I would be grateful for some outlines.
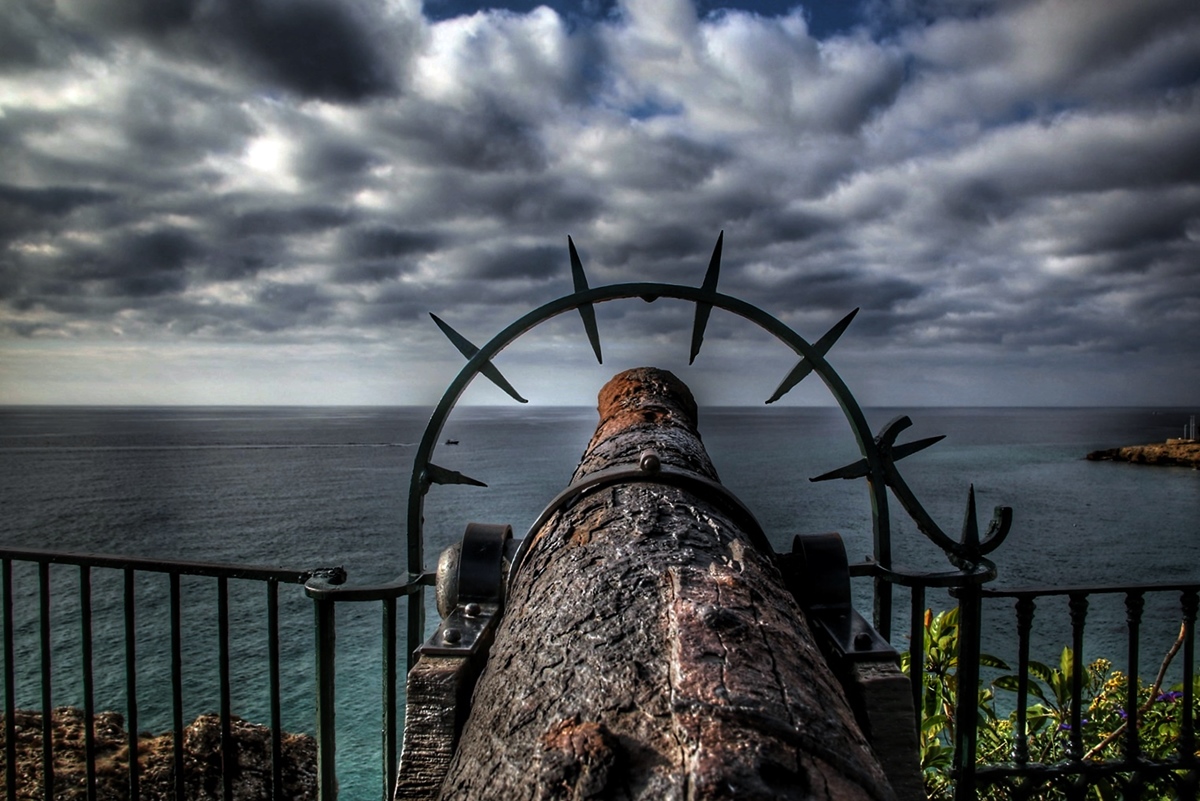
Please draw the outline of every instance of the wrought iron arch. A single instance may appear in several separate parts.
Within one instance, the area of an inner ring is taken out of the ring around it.
[[[527,312],[478,348],[435,314],[430,316],[467,360],[434,409],[414,457],[407,510],[408,564],[410,579],[432,585],[434,577],[424,565],[424,497],[433,484],[464,484],[487,486],[482,481],[435,464],[431,459],[447,418],[471,381],[481,373],[518,402],[527,402],[491,363],[496,355],[535,327],[573,309],[578,311],[598,362],[603,362],[594,309],[596,303],[635,298],[651,301],[666,297],[696,303],[689,363],[698,356],[711,310],[715,306],[754,323],[793,350],[801,358],[765,403],[774,403],[810,374],[817,373],[834,397],[853,431],[862,459],[809,480],[867,478],[872,511],[874,557],[877,580],[908,585],[914,577],[892,569],[891,523],[887,492],[889,488],[923,534],[942,549],[956,569],[937,574],[921,573],[920,580],[927,586],[943,583],[947,586],[987,581],[995,575],[995,567],[985,557],[1002,543],[1011,525],[1011,508],[997,507],[988,530],[981,540],[976,519],[973,487],[968,490],[967,513],[959,541],[948,536],[926,511],[895,466],[898,461],[942,440],[940,436],[897,445],[896,438],[912,422],[906,415],[892,420],[873,437],[864,414],[855,397],[825,356],[852,322],[859,309],[851,311],[814,343],[759,307],[717,291],[723,240],[723,233],[718,239],[701,287],[649,282],[626,283],[590,288],[573,241],[567,238],[575,291]],[[423,625],[423,607],[419,594],[410,598],[410,634]],[[890,618],[890,589],[882,605],[877,601],[877,617]]]

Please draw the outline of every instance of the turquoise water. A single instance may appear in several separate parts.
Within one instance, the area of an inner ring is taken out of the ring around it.
[[[410,408],[57,408],[0,408],[0,541],[7,545],[294,567],[345,565],[352,583],[387,581],[404,572],[406,495],[413,455],[429,410]],[[873,409],[866,412],[875,431],[900,412],[915,422],[900,441],[945,433],[945,441],[900,463],[903,475],[944,530],[958,534],[970,483],[974,484],[983,525],[993,505],[1012,505],[1016,519],[1008,542],[995,554],[1001,586],[1200,580],[1195,544],[1200,513],[1200,471],[1086,462],[1090,450],[1166,439],[1179,433],[1190,409]],[[859,457],[850,430],[837,409],[702,409],[700,431],[723,481],[753,510],[778,549],[787,549],[795,533],[841,532],[853,561],[871,551],[870,510],[863,481],[810,483],[808,479]],[[456,409],[443,434],[461,444],[438,446],[434,462],[488,482],[489,488],[434,487],[426,503],[427,564],[472,521],[511,523],[519,536],[570,477],[597,421],[591,408],[479,408]],[[338,610],[338,770],[344,798],[378,795],[381,635],[377,604]],[[139,728],[157,733],[170,728],[166,578],[140,573],[137,586]],[[265,592],[260,584],[231,581],[234,713],[266,723]],[[185,719],[215,710],[217,694],[215,582],[184,578]],[[282,587],[284,727],[312,731],[312,607],[298,587]],[[93,571],[98,708],[125,709],[125,692],[121,573]],[[78,569],[55,565],[52,569],[54,704],[81,704]],[[40,707],[36,568],[14,568],[18,705]],[[1089,651],[1123,655],[1123,608],[1097,600],[1089,617]],[[893,505],[896,561],[925,570],[948,565]],[[1035,657],[1053,659],[1070,633],[1045,604],[1035,635]],[[1179,626],[1170,600],[1149,606],[1144,646],[1148,655]],[[1012,614],[999,608],[987,615],[997,650],[1002,650]],[[897,624],[896,646],[905,647],[903,628]]]

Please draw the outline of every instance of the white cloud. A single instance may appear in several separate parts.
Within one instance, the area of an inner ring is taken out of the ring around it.
[[[164,340],[160,359],[173,360],[192,342],[230,346],[232,375],[243,348],[328,341],[348,365],[375,342],[397,341],[397,360],[425,361],[431,310],[482,337],[571,286],[564,239],[574,236],[594,285],[623,279],[698,283],[719,230],[727,233],[722,287],[790,320],[835,320],[855,305],[864,310],[838,348],[851,363],[916,351],[955,365],[986,357],[1014,366],[1030,354],[1132,351],[1162,359],[1196,331],[1198,295],[1184,280],[1200,251],[1200,59],[1192,45],[1200,16],[1190,3],[1161,0],[1094,7],[1056,0],[1003,4],[888,31],[814,38],[799,10],[773,18],[730,9],[700,18],[688,0],[628,0],[615,16],[581,23],[543,7],[527,14],[491,10],[436,23],[421,19],[413,2],[380,6],[307,0],[287,15],[282,5],[255,4],[239,29],[225,5],[188,18],[125,3],[111,16],[80,5],[69,26],[50,16],[22,15],[22,30],[42,26],[37,47],[0,61],[0,324],[0,353],[52,341],[100,347],[115,321],[124,339]],[[637,338],[637,347],[687,337],[690,316],[660,307],[649,315],[612,309],[607,335]],[[1004,383],[1004,402],[1020,402],[1020,387]],[[1178,386],[1197,389],[1196,374],[1182,372]]]

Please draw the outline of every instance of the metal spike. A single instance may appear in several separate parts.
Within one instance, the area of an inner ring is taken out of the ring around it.
[[[474,358],[479,351],[477,347],[434,314],[429,314],[442,331],[455,346],[468,360]],[[528,401],[520,395],[489,360],[484,363],[480,370],[481,373],[509,395],[520,403],[527,403]]]
[[[765,403],[769,404],[778,400],[812,372],[813,366],[806,358],[802,358]],[[813,349],[818,355],[823,357],[837,341],[860,310],[856,308],[841,320],[813,345]]]
[[[425,474],[428,481],[433,484],[445,485],[454,484],[468,485],[482,487],[487,487],[487,484],[456,471],[441,467],[432,463],[427,463],[425,467]]]
[[[893,421],[877,439],[877,443],[886,459],[893,463],[929,447],[945,438],[941,435],[899,445],[891,444],[897,433],[912,424],[906,416]],[[837,479],[851,479],[865,477],[869,472],[866,459],[861,459],[851,464],[809,479],[813,482]]]
[[[697,302],[692,337],[689,364],[693,363],[700,350],[712,307],[709,303]],[[719,277],[720,265],[723,242],[723,232],[721,230],[702,284],[702,290],[709,292],[715,292]]]
[[[976,504],[973,483],[969,489],[967,509],[965,514],[960,542],[965,546],[968,554],[978,555],[980,544],[976,508]]]
[[[594,308],[590,303],[579,306],[578,310],[583,321],[586,333],[599,363],[603,363],[601,349]],[[574,289],[576,293],[585,291],[589,288],[580,258],[572,239],[568,235],[568,241]]]
[[[825,481],[835,479],[851,479],[864,477],[868,475],[868,464],[865,458],[851,464],[809,479],[812,482]]]
[[[890,457],[893,462],[898,461],[933,445],[945,438],[945,434],[936,436],[900,445],[893,446],[890,450]]]

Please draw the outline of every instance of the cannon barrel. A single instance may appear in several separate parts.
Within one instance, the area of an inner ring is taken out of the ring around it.
[[[469,661],[434,649],[421,655],[409,677],[409,721],[396,798],[527,799],[892,799],[896,794],[779,568],[773,552],[751,514],[721,486],[697,430],[697,407],[688,388],[669,372],[639,367],[616,376],[599,393],[599,423],[567,490],[555,499],[515,553],[497,624],[483,636],[491,647],[476,685]],[[439,695],[459,699],[458,712],[421,705]],[[440,739],[449,731],[457,741],[451,749]],[[418,751],[441,749],[431,763]],[[469,698],[469,714],[463,722],[463,698]]]

